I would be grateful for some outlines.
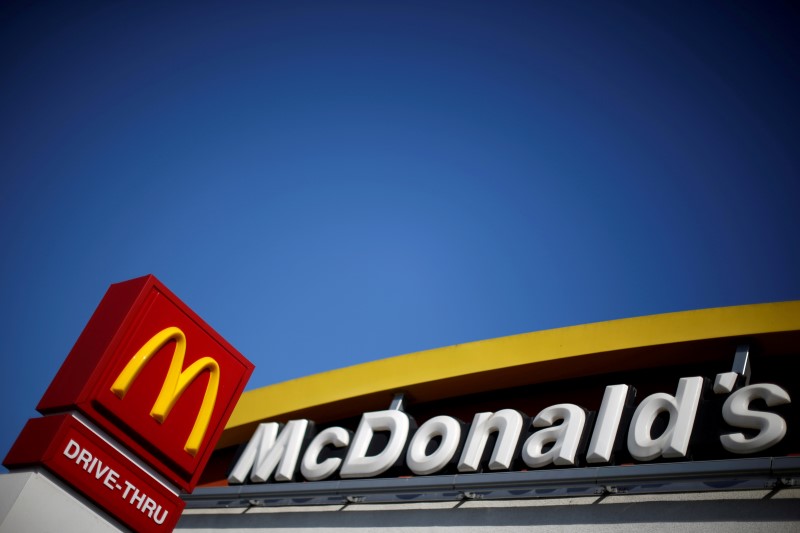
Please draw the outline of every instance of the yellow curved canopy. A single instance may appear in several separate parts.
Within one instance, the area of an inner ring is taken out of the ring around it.
[[[593,375],[616,371],[650,368],[679,360],[696,362],[708,349],[708,339],[726,343],[733,350],[737,342],[746,339],[765,344],[789,345],[796,354],[800,345],[800,300],[679,312],[580,325],[516,335],[428,350],[356,365],[267,386],[244,393],[237,405],[218,445],[221,448],[247,441],[258,423],[267,420],[285,420],[302,416],[312,417],[319,422],[339,419],[369,411],[387,408],[395,392],[403,392],[414,401],[424,402],[456,397],[460,395],[555,380]]]

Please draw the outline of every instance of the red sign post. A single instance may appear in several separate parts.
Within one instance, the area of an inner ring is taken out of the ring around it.
[[[183,505],[176,493],[130,460],[116,446],[69,413],[79,413],[177,487],[191,493],[253,370],[254,366],[153,276],[146,276],[111,286],[37,407],[45,418],[30,420],[4,462],[9,468],[42,464],[127,525],[138,530],[155,530],[162,513],[176,520]],[[114,481],[105,478],[112,469],[117,475]]]

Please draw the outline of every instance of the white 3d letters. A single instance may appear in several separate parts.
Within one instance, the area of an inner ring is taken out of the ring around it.
[[[255,482],[265,482],[277,467],[274,478],[278,481],[291,481],[295,469],[306,430],[309,424],[308,420],[295,420],[287,423],[278,437],[279,424],[274,422],[260,424],[228,477],[229,483],[243,483],[249,471],[251,472],[250,479]]]
[[[427,421],[419,428],[412,439],[407,452],[406,461],[412,472],[418,475],[427,475],[442,469],[451,460],[458,448],[461,432],[460,424],[450,416],[438,416]],[[431,440],[436,437],[441,437],[441,442],[433,453],[426,455],[426,449]]]
[[[340,471],[340,477],[345,478],[370,477],[379,475],[393,466],[402,453],[407,439],[409,428],[409,419],[407,415],[398,410],[383,411],[367,413],[363,415],[350,448]],[[375,431],[390,431],[389,441],[383,450],[375,456],[366,456],[367,451]]]
[[[685,456],[688,450],[688,446],[700,397],[702,392],[703,377],[680,378],[675,397],[662,393],[653,394],[644,399],[635,410],[628,434],[628,449],[632,457],[641,461],[649,461],[660,456],[668,458]],[[652,439],[651,432],[652,426],[658,415],[665,411],[670,418],[667,427],[660,436]]]
[[[313,481],[321,480],[328,477],[338,469],[342,461],[341,458],[331,457],[321,462],[318,461],[319,455],[324,447],[330,445],[339,448],[349,445],[350,439],[350,433],[341,427],[330,427],[317,434],[308,446],[301,462],[301,473],[306,480]]]
[[[413,431],[410,416],[398,409],[364,413],[354,434],[343,427],[328,427],[313,436],[309,420],[293,420],[283,426],[274,422],[260,424],[228,476],[229,484],[291,480],[298,469],[306,481],[318,481],[337,476],[342,479],[375,477],[403,464],[413,475],[431,475],[454,469],[461,473],[508,470],[516,460],[532,469],[554,466],[574,466],[583,461],[587,464],[612,463],[615,443],[626,443],[631,457],[637,462],[687,457],[691,439],[717,439],[725,451],[737,454],[751,454],[761,452],[781,442],[789,434],[787,426],[795,417],[785,407],[776,412],[766,409],[791,403],[788,391],[776,384],[754,384],[733,390],[745,381],[735,371],[718,374],[709,392],[729,395],[719,413],[717,402],[700,403],[705,381],[702,377],[680,378],[674,396],[663,392],[652,394],[640,401],[631,416],[635,391],[631,386],[622,384],[606,386],[593,428],[587,428],[588,411],[576,404],[562,403],[545,408],[531,422],[532,432],[521,439],[525,415],[513,409],[476,413],[465,439],[466,424],[450,416],[434,416]],[[95,462],[89,453],[70,440],[62,453],[91,472]],[[696,421],[721,416],[728,425],[728,430],[718,431],[719,425],[705,422],[695,430]],[[630,416],[630,423],[621,421]]]
[[[760,432],[754,437],[748,438],[741,432],[722,435],[720,440],[724,448],[733,453],[742,454],[759,452],[776,444],[785,436],[787,429],[785,420],[777,414],[773,413],[749,410],[750,403],[757,399],[761,399],[770,407],[790,403],[790,398],[787,392],[779,386],[772,384],[758,384],[745,387],[735,392],[726,400],[722,410],[723,419],[730,425],[739,428],[756,429]]]
[[[511,409],[503,409],[493,414],[488,412],[475,414],[464,449],[458,464],[458,472],[473,472],[478,470],[479,464],[489,436],[492,431],[498,431],[499,435],[488,466],[492,470],[508,469],[511,464],[516,446],[523,424],[521,413]]]
[[[545,427],[529,437],[522,449],[522,458],[527,465],[532,468],[538,468],[551,463],[558,465],[574,465],[578,447],[585,423],[586,415],[584,410],[575,404],[559,404],[547,408],[540,412],[533,421],[533,427]],[[546,452],[542,452],[543,448],[550,443],[554,445]],[[552,426],[558,420],[563,420],[562,425]]]
[[[587,463],[609,462],[618,430],[625,402],[629,389],[628,385],[615,385],[606,387],[590,444],[586,456]]]

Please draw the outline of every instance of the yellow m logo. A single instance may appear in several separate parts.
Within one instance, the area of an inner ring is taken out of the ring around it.
[[[206,369],[210,374],[208,384],[195,423],[183,449],[193,456],[197,454],[209,424],[216,400],[219,384],[220,371],[218,362],[210,357],[204,357],[194,362],[186,369],[182,370],[186,348],[186,337],[178,327],[169,327],[157,333],[146,343],[138,351],[130,360],[112,385],[111,390],[118,398],[123,399],[131,385],[147,362],[170,341],[176,342],[175,350],[163,385],[150,413],[152,417],[162,424],[185,389]]]

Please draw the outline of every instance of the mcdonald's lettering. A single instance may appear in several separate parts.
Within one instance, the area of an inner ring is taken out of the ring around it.
[[[194,457],[197,453],[210,423],[217,396],[220,379],[220,367],[216,360],[207,356],[200,358],[183,370],[187,342],[185,334],[178,327],[168,327],[157,333],[136,352],[111,386],[111,390],[118,398],[123,399],[139,373],[152,357],[169,343],[174,342],[175,347],[168,371],[159,394],[149,414],[160,423],[164,422],[175,404],[189,385],[205,371],[209,373],[209,379],[195,423],[184,446],[184,450]]]

